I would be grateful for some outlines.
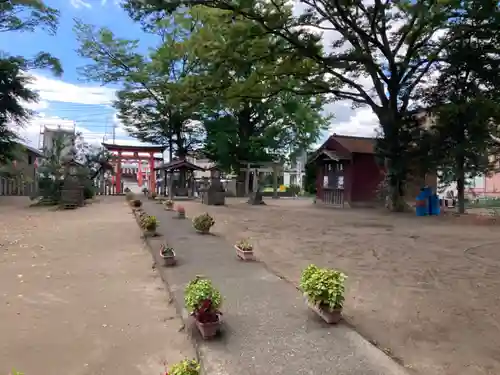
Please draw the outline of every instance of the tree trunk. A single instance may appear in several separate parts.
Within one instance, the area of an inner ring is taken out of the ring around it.
[[[464,165],[465,161],[463,156],[459,155],[456,160],[456,173],[457,195],[457,213],[461,214],[465,213],[465,172]]]
[[[388,185],[390,203],[389,208],[395,212],[401,212],[405,210],[406,204],[404,197],[405,193],[405,183],[408,171],[406,152],[407,150],[404,144],[401,144],[401,130],[403,127],[403,121],[397,110],[389,110],[386,112],[378,112],[377,114],[384,133],[382,139],[377,140],[377,154],[385,160],[386,173],[388,174]]]

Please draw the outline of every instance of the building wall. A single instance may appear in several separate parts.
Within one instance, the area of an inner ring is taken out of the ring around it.
[[[354,202],[370,202],[376,200],[377,188],[382,180],[384,179],[384,172],[377,163],[374,154],[353,154],[353,163],[352,174],[350,179],[351,183],[351,200]]]
[[[74,131],[66,130],[53,130],[45,129],[43,136],[43,147],[44,153],[49,152],[52,148],[56,138],[60,137],[64,140],[65,146],[62,152],[61,158],[65,156],[70,152],[72,145],[72,140],[75,135]]]

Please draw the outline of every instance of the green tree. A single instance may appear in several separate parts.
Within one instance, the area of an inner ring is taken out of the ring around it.
[[[142,141],[168,145],[171,156],[185,157],[188,152],[198,147],[201,140],[200,127],[190,121],[196,117],[193,111],[195,107],[190,100],[180,100],[176,92],[180,81],[193,71],[195,65],[188,59],[181,40],[190,29],[195,21],[176,16],[171,19],[160,22],[153,27],[144,27],[145,32],[157,35],[159,39],[159,46],[151,51],[147,57],[137,52],[139,41],[122,39],[115,36],[110,29],[103,28],[99,29],[79,22],[75,24],[75,30],[80,46],[78,50],[79,55],[94,61],[81,69],[82,75],[90,81],[96,81],[106,84],[121,84],[114,106],[118,111],[118,117],[131,135]]]
[[[191,16],[198,20],[197,27],[185,42],[187,49],[192,52],[190,58],[197,61],[199,65],[197,74],[189,76],[184,82],[184,96],[198,96],[198,102],[203,103],[198,110],[199,118],[203,121],[207,134],[204,152],[222,168],[238,172],[242,162],[267,162],[284,158],[288,150],[305,149],[315,142],[330,118],[321,114],[321,109],[327,100],[321,95],[300,95],[295,92],[296,80],[293,75],[282,81],[276,79],[276,69],[281,58],[286,60],[289,46],[287,42],[275,43],[272,36],[264,34],[260,25],[241,17],[234,17],[231,12],[195,6],[190,12]],[[289,72],[293,69],[296,75],[307,76],[314,68],[314,64],[296,60],[295,66],[288,66]]]
[[[15,157],[16,147],[18,138],[14,127],[23,125],[31,118],[32,112],[25,107],[25,103],[32,103],[38,100],[36,93],[26,87],[31,81],[26,72],[32,69],[49,68],[56,74],[62,74],[62,69],[59,61],[48,53],[40,52],[31,58],[19,56],[12,56],[0,49],[0,164],[8,163]],[[56,31],[58,19],[58,11],[45,5],[41,0],[11,0],[0,2],[0,32],[33,32],[38,29],[44,29],[53,35]]]
[[[429,89],[428,101],[432,107],[435,123],[431,130],[433,141],[430,149],[444,182],[456,182],[458,197],[458,213],[465,213],[465,192],[466,180],[492,171],[498,161],[499,144],[491,136],[498,136],[500,119],[500,105],[498,101],[498,82],[500,71],[500,61],[496,54],[497,47],[489,32],[482,31],[471,36],[458,39],[447,47],[445,57],[445,66],[435,84]],[[476,14],[474,18],[467,23],[481,24],[481,14]],[[462,32],[462,25],[457,25],[456,33]],[[485,15],[488,20],[491,15]]]
[[[317,79],[313,76],[306,82],[308,86],[322,92],[329,92],[338,98],[352,101],[355,106],[369,105],[378,118],[382,131],[382,140],[378,148],[380,156],[387,161],[393,209],[403,209],[404,185],[406,181],[410,161],[406,136],[402,136],[415,94],[428,77],[436,70],[443,51],[452,40],[442,37],[450,26],[468,15],[462,9],[470,3],[479,4],[484,11],[496,11],[498,4],[494,0],[484,1],[385,1],[377,0],[369,4],[361,0],[324,2],[305,0],[300,3],[301,12],[293,12],[290,2],[283,0],[274,1],[258,0],[233,1],[229,0],[189,0],[180,2],[161,0],[127,0],[126,8],[138,18],[145,17],[152,20],[155,15],[167,13],[180,5],[197,5],[202,4],[231,11],[235,14],[259,23],[266,32],[290,43],[294,48],[290,53],[299,58],[310,59],[319,65],[329,78]],[[332,39],[324,49],[321,43],[321,34],[325,32],[332,34]],[[496,24],[486,25],[497,31]]]

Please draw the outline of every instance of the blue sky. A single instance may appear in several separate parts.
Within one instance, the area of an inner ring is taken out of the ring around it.
[[[41,30],[31,33],[0,33],[0,48],[11,54],[31,56],[40,51],[49,52],[61,60],[64,70],[63,77],[55,77],[48,71],[38,71],[32,72],[35,78],[33,87],[40,93],[40,102],[32,106],[38,113],[29,126],[18,131],[28,144],[38,145],[40,128],[42,124],[71,126],[73,120],[78,130],[82,131],[87,141],[98,143],[106,135],[111,139],[113,125],[116,125],[116,139],[136,143],[128,137],[115,118],[115,111],[109,106],[114,96],[113,87],[102,87],[97,83],[86,83],[78,76],[77,68],[89,62],[79,57],[76,52],[78,45],[73,32],[74,18],[80,19],[85,23],[108,27],[119,37],[141,40],[141,49],[145,50],[156,43],[153,37],[143,34],[138,25],[131,21],[115,0],[46,0],[47,5],[59,9],[61,14],[57,36],[51,36]]]
[[[60,59],[63,65],[64,73],[63,77],[53,77],[49,71],[38,71],[32,72],[35,78],[33,86],[40,93],[40,102],[30,107],[39,113],[25,129],[18,130],[26,142],[36,147],[39,145],[40,129],[43,125],[67,127],[75,124],[78,131],[82,132],[86,140],[93,143],[101,143],[104,137],[111,142],[113,125],[115,129],[117,143],[139,143],[128,136],[115,117],[115,112],[110,105],[114,97],[114,87],[103,87],[96,83],[84,83],[77,74],[77,68],[89,62],[78,57],[75,51],[78,46],[73,32],[74,18],[96,26],[107,26],[120,38],[139,39],[141,51],[145,51],[156,43],[153,36],[144,34],[140,29],[119,6],[118,0],[45,0],[48,5],[60,10],[61,14],[57,36],[51,36],[40,30],[34,33],[0,33],[0,49],[10,53],[31,56],[40,51],[49,52]],[[335,115],[335,119],[332,123],[329,130],[319,141],[320,144],[333,132],[340,134],[373,135],[376,122],[372,111],[368,108],[353,110],[349,102],[342,101],[330,104],[326,111]]]

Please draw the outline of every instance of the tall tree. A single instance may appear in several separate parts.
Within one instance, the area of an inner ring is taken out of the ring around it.
[[[200,104],[199,115],[205,126],[207,135],[205,151],[210,158],[226,169],[238,172],[242,161],[253,162],[263,162],[282,159],[289,150],[306,149],[315,142],[328,121],[328,117],[321,114],[322,105],[327,101],[322,95],[308,96],[295,94],[296,80],[293,74],[283,80],[277,79],[275,73],[280,59],[288,59],[287,53],[290,47],[286,41],[275,43],[273,35],[265,34],[258,23],[239,17],[234,17],[232,13],[201,6],[193,8],[189,14],[198,20],[197,27],[184,43],[191,52],[191,59],[197,61],[199,65],[198,73],[187,78],[184,83],[185,91],[183,95],[191,97],[198,95]],[[314,67],[302,61],[295,61],[295,65],[288,65],[287,69],[297,75],[308,76]]]
[[[80,46],[77,53],[94,61],[83,67],[80,73],[89,80],[106,84],[121,84],[122,88],[117,93],[117,100],[113,103],[118,112],[118,117],[131,135],[142,141],[168,145],[171,157],[174,153],[179,157],[184,157],[190,151],[199,146],[201,136],[199,127],[193,125],[191,121],[195,116],[193,112],[194,105],[189,101],[179,101],[176,95],[176,88],[184,77],[192,72],[195,66],[187,57],[181,40],[196,20],[173,16],[173,18],[143,29],[148,33],[157,35],[159,39],[158,47],[152,50],[148,56],[144,56],[137,52],[139,41],[121,39],[115,36],[111,30],[104,28],[98,29],[80,22],[76,22],[75,29]]]
[[[450,25],[467,15],[461,10],[466,2],[460,1],[419,0],[415,1],[375,0],[371,4],[361,0],[343,1],[302,0],[294,13],[290,2],[283,0],[268,1],[264,0],[187,0],[178,2],[169,0],[128,0],[126,7],[138,17],[162,16],[178,6],[202,4],[227,10],[259,23],[266,31],[292,44],[296,55],[317,62],[330,79],[315,81],[315,86],[322,92],[328,91],[339,99],[351,100],[355,106],[369,105],[380,122],[383,138],[378,148],[381,157],[387,160],[391,196],[394,209],[400,209],[404,207],[402,198],[410,160],[408,156],[408,144],[402,141],[405,124],[416,91],[433,72],[450,40],[443,37]],[[490,0],[480,2],[484,9],[498,9],[497,1]],[[323,33],[332,39],[324,49],[321,43]]]
[[[497,53],[498,45],[495,40],[499,31],[481,27],[491,24],[492,18],[498,17],[498,13],[485,12],[482,7],[469,7],[467,11],[471,17],[462,23],[457,23],[448,37],[454,39],[445,50],[443,69],[435,84],[428,89],[428,99],[436,123],[431,130],[433,141],[432,153],[440,171],[442,180],[446,182],[456,182],[458,197],[457,211],[462,214],[465,210],[465,189],[467,177],[472,178],[492,171],[499,160],[500,145],[491,136],[498,136],[500,120],[500,105],[498,91],[500,80],[500,59]],[[460,34],[471,27],[475,29],[474,33],[456,39],[455,34]]]
[[[38,95],[27,87],[31,81],[26,72],[36,68],[49,68],[56,74],[62,74],[62,69],[60,63],[56,58],[45,52],[40,52],[31,58],[10,55],[5,51],[0,49],[0,164],[6,164],[15,157],[17,136],[14,126],[22,126],[31,118],[32,112],[25,107],[26,103],[37,102]],[[56,31],[59,12],[55,9],[48,7],[40,0],[11,0],[0,2],[0,32],[33,32],[38,29],[44,29],[53,35]]]

